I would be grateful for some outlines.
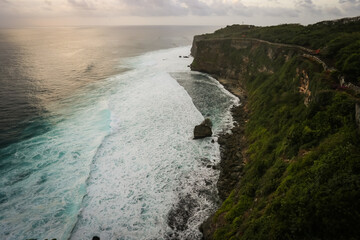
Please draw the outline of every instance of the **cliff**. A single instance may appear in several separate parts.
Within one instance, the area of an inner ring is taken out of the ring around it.
[[[194,60],[191,66],[192,70],[205,72],[213,75],[232,92],[241,98],[242,105],[232,111],[237,122],[232,133],[220,137],[222,162],[220,179],[218,185],[220,196],[224,201],[219,209],[201,227],[206,239],[357,239],[360,234],[360,204],[358,200],[360,196],[360,169],[359,98],[360,94],[348,85],[358,86],[360,65],[357,61],[360,54],[360,29],[359,18],[323,22],[305,27],[300,25],[285,25],[263,28],[252,26],[229,26],[214,33],[195,37],[192,49]],[[316,43],[307,42],[316,34]],[[308,44],[298,44],[302,41]]]

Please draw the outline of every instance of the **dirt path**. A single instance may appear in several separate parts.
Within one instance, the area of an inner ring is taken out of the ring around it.
[[[209,41],[228,40],[248,40],[266,44],[279,47],[290,48],[300,50],[304,52],[303,57],[307,58],[322,65],[325,71],[334,71],[337,69],[328,66],[326,63],[317,56],[315,56],[316,50],[311,49],[301,46],[293,44],[276,43],[263,40],[255,38],[248,38],[244,37],[240,38],[234,38],[228,37],[230,38],[223,37],[225,38],[219,38],[203,39],[200,41]]]
[[[315,50],[307,48],[297,45],[291,44],[287,44],[270,42],[268,41],[255,38],[248,38],[244,37],[240,38],[236,38],[228,37],[230,38],[223,37],[225,38],[219,38],[203,39],[199,40],[202,41],[207,41],[226,40],[249,40],[267,44],[275,46],[298,49],[308,53],[312,54],[316,51]]]

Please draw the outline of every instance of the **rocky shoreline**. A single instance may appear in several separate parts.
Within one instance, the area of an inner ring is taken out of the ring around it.
[[[232,107],[231,111],[234,123],[234,127],[231,129],[231,133],[226,133],[219,135],[218,142],[220,146],[221,157],[220,166],[220,176],[217,185],[220,199],[223,201],[227,198],[235,187],[241,177],[243,168],[247,161],[246,151],[247,147],[245,135],[245,126],[249,116],[249,112],[247,106],[247,94],[245,88],[241,85],[239,81],[231,81],[213,76],[216,79],[230,92],[240,99],[240,105]]]
[[[218,194],[221,201],[224,201],[235,187],[241,177],[243,168],[247,161],[246,151],[247,147],[245,136],[245,126],[249,116],[247,105],[247,97],[245,89],[239,84],[234,85],[234,80],[228,81],[225,79],[221,79],[216,76],[217,75],[209,74],[218,81],[230,92],[240,99],[240,105],[232,106],[231,113],[234,121],[234,125],[230,132],[219,134],[218,141],[220,148],[221,159],[219,165],[212,167],[220,170],[220,174],[217,185]],[[187,222],[196,209],[196,205],[190,195],[182,196],[179,201],[170,212],[168,216],[168,225],[176,232],[173,234],[165,236],[165,239],[181,239],[180,233],[187,229]],[[204,221],[200,227],[200,230],[205,238],[205,240],[207,235],[206,229],[211,229],[209,224],[212,216],[208,216],[210,217]],[[203,123],[196,127],[208,124],[205,120]],[[194,139],[203,138],[201,137],[195,137]]]
[[[217,76],[211,75],[216,79],[230,92],[240,99],[240,105],[232,107],[231,111],[234,123],[234,127],[232,128],[230,133],[221,134],[218,139],[218,142],[220,146],[221,160],[219,166],[220,170],[220,174],[217,186],[219,197],[223,201],[230,195],[231,191],[235,188],[241,177],[243,168],[248,161],[248,157],[246,153],[247,147],[247,141],[245,137],[245,125],[249,118],[249,111],[247,107],[247,94],[245,88],[237,81],[228,81],[225,79],[218,78]],[[212,215],[200,226],[200,230],[203,234],[203,239],[209,239],[211,232],[206,231],[212,229],[211,224]],[[232,83],[237,82],[237,85]]]

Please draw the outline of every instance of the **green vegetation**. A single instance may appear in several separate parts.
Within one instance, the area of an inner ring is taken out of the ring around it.
[[[250,161],[246,166],[239,188],[234,191],[229,201],[225,201],[219,212],[225,212],[226,225],[215,232],[215,239],[223,239],[225,232],[228,239],[353,239],[360,235],[358,226],[360,222],[360,190],[360,138],[355,121],[354,98],[347,92],[332,90],[326,81],[328,76],[324,73],[311,76],[310,88],[315,96],[308,108],[303,103],[303,96],[297,91],[298,81],[290,81],[286,74],[293,73],[296,77],[296,68],[311,70],[311,64],[295,57],[273,75],[259,75],[250,80],[247,85],[250,97],[251,116],[246,133],[249,144]]]
[[[259,27],[248,25],[234,25],[215,31],[215,33],[207,36],[210,38],[215,37],[245,37],[256,38],[278,43],[294,44],[315,49],[324,47],[332,40],[336,38],[342,37],[342,35],[351,34],[355,32],[360,32],[360,27],[359,20],[345,20],[333,21],[327,21],[305,26],[298,24],[287,24],[265,27]]]
[[[298,25],[283,25],[276,27],[261,28],[244,26],[232,26],[218,31],[212,36],[208,35],[207,38],[230,35],[234,36],[246,33],[247,37],[254,37],[277,42],[293,43],[323,49],[322,55],[335,63],[339,72],[332,73],[323,71],[322,67],[298,54],[289,54],[287,59],[282,55],[278,55],[276,59],[270,61],[265,45],[257,48],[236,50],[225,42],[220,51],[229,58],[225,65],[232,67],[241,65],[243,56],[248,56],[251,60],[242,72],[245,85],[249,96],[248,107],[250,111],[250,119],[246,126],[249,161],[244,168],[242,177],[237,186],[211,219],[214,230],[212,238],[217,239],[262,239],[266,240],[313,239],[359,239],[360,232],[360,132],[355,120],[355,104],[360,102],[358,96],[349,89],[333,88],[338,82],[337,76],[342,73],[355,82],[359,82],[360,70],[360,22],[352,22],[342,28],[337,24],[320,23],[306,27]],[[311,93],[309,105],[304,104],[305,94],[300,92],[299,88],[304,74],[310,79],[308,88]],[[262,66],[267,66],[272,72],[258,70]]]
[[[248,25],[234,25],[218,30],[213,34],[204,35],[205,39],[218,38],[255,38],[276,43],[292,44],[314,49],[320,49],[320,56],[327,62],[335,67],[345,75],[347,81],[356,83],[360,83],[360,71],[358,66],[360,66],[360,21],[353,19],[344,19],[337,21],[326,21],[311,25],[305,26],[298,24],[285,24],[276,26],[264,27],[259,27]]]

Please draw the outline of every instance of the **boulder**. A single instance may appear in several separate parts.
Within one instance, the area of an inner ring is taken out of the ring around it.
[[[194,139],[199,139],[207,137],[211,137],[212,135],[212,131],[211,126],[212,128],[212,123],[210,119],[206,118],[200,125],[195,126],[194,131]]]

